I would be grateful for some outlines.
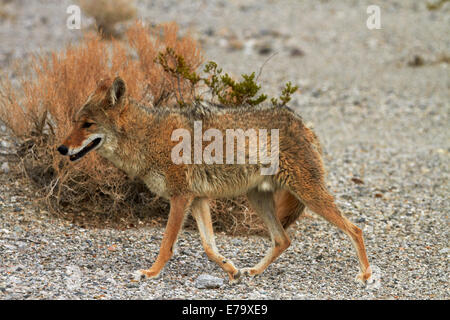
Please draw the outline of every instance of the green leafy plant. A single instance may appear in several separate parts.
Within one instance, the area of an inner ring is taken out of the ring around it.
[[[295,93],[298,89],[298,86],[292,86],[292,83],[288,81],[282,91],[282,93],[279,98],[280,102],[279,103],[277,98],[272,98],[271,101],[273,105],[278,106],[283,106],[287,104],[291,99],[291,95]]]
[[[260,104],[267,99],[267,95],[263,94],[257,95],[261,87],[255,82],[255,73],[247,74],[242,74],[243,81],[239,82],[232,79],[228,73],[222,74],[222,69],[218,67],[216,63],[210,60],[203,70],[209,77],[200,78],[211,91],[212,96],[217,98],[219,102],[225,105],[236,105],[247,104],[253,106]]]
[[[197,92],[200,87],[207,88],[211,96],[211,99],[227,106],[233,106],[246,105],[255,106],[260,104],[267,100],[268,95],[260,92],[261,86],[257,84],[257,80],[254,71],[250,74],[241,74],[242,80],[238,81],[234,79],[227,73],[223,73],[223,69],[218,66],[216,62],[210,61],[206,64],[203,70],[204,75],[202,77],[188,66],[182,56],[177,55],[172,48],[166,48],[165,52],[160,52],[156,58],[156,62],[161,65],[163,69],[166,73],[170,74],[173,79],[177,79],[178,87],[178,92],[174,92],[177,101],[179,105],[186,105],[186,101],[199,100],[203,99]],[[271,101],[274,106],[284,106],[291,100],[291,96],[298,90],[298,86],[293,86],[291,82],[287,82],[278,98],[272,98]],[[190,97],[183,96],[182,91],[182,84],[187,82],[190,86]]]
[[[183,79],[187,81],[190,86],[190,94],[192,98],[195,98],[195,90],[197,85],[202,78],[195,72],[191,66],[187,64],[183,56],[177,55],[172,48],[166,48],[165,52],[159,52],[155,62],[162,66],[163,70],[170,75],[172,79],[176,79],[177,83],[175,87],[178,89],[177,92],[173,92],[172,95],[174,95],[179,105],[185,105],[186,103],[183,96],[182,90],[182,85]],[[171,94],[168,94],[167,97],[168,98]]]

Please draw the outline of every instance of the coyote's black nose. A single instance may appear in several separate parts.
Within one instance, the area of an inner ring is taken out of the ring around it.
[[[58,147],[57,150],[59,152],[63,155],[67,155],[68,152],[68,148],[64,145],[62,145]]]

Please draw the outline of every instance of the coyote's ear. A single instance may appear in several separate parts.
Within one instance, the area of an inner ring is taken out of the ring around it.
[[[124,80],[119,77],[116,77],[113,82],[109,90],[109,95],[106,97],[111,101],[109,101],[111,106],[114,106],[121,102],[122,99],[125,95],[126,89],[126,85],[124,81]]]

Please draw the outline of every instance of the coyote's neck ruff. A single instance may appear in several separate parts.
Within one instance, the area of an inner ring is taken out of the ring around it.
[[[122,79],[100,81],[97,88],[77,114],[73,131],[58,149],[64,155],[69,155],[71,160],[78,160],[93,149],[132,177],[142,179],[151,191],[170,200],[171,210],[159,257],[151,269],[142,271],[145,276],[156,276],[172,254],[172,250],[186,211],[190,208],[197,221],[204,246],[209,257],[220,265],[229,275],[231,280],[236,280],[241,274],[231,262],[219,254],[215,246],[207,198],[233,197],[246,194],[251,205],[267,225],[273,241],[273,247],[256,267],[242,270],[251,275],[260,274],[290,243],[285,230],[303,211],[306,206],[338,227],[350,236],[357,250],[361,269],[358,279],[364,281],[370,277],[371,272],[365,251],[361,230],[341,215],[325,186],[320,146],[314,133],[304,125],[300,117],[287,107],[262,106],[258,107],[241,106],[232,108],[199,101],[187,107],[166,107],[150,108],[140,105],[126,96],[126,86]],[[270,172],[264,174],[269,165]]]

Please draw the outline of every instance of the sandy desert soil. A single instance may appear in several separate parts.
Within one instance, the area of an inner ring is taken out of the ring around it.
[[[290,104],[316,132],[324,147],[329,186],[343,212],[363,229],[369,258],[375,269],[376,281],[370,286],[360,287],[352,281],[359,268],[350,241],[334,227],[316,217],[300,220],[290,231],[292,246],[260,276],[254,279],[246,278],[237,285],[220,284],[225,276],[219,268],[207,259],[196,231],[189,230],[181,232],[176,253],[159,279],[135,282],[132,275],[134,270],[150,266],[156,257],[163,228],[144,228],[121,231],[113,229],[85,229],[53,216],[33,202],[32,192],[22,180],[15,180],[7,168],[15,165],[6,154],[14,150],[15,145],[5,126],[0,126],[0,255],[0,299],[370,299],[449,299],[449,177],[450,49],[450,10],[448,5],[436,11],[427,10],[424,3],[417,1],[290,1],[264,0],[242,1],[157,1],[138,1],[139,16],[152,24],[174,20],[180,24],[182,32],[189,31],[201,41],[207,58],[217,62],[235,75],[259,69],[269,56],[276,53],[265,65],[260,79],[265,91],[275,94],[288,79],[299,85],[301,92]],[[26,61],[32,52],[58,49],[80,37],[80,31],[67,30],[65,10],[71,1],[22,1],[5,2],[10,18],[0,20],[0,67],[7,71],[15,59]],[[267,239],[244,235],[236,237],[217,234],[218,249],[241,267],[255,264],[269,246]],[[366,27],[367,7],[375,3],[381,7],[381,30],[370,30]],[[196,279],[204,273],[217,277],[218,289],[200,289]],[[87,27],[93,21],[82,19]]]

